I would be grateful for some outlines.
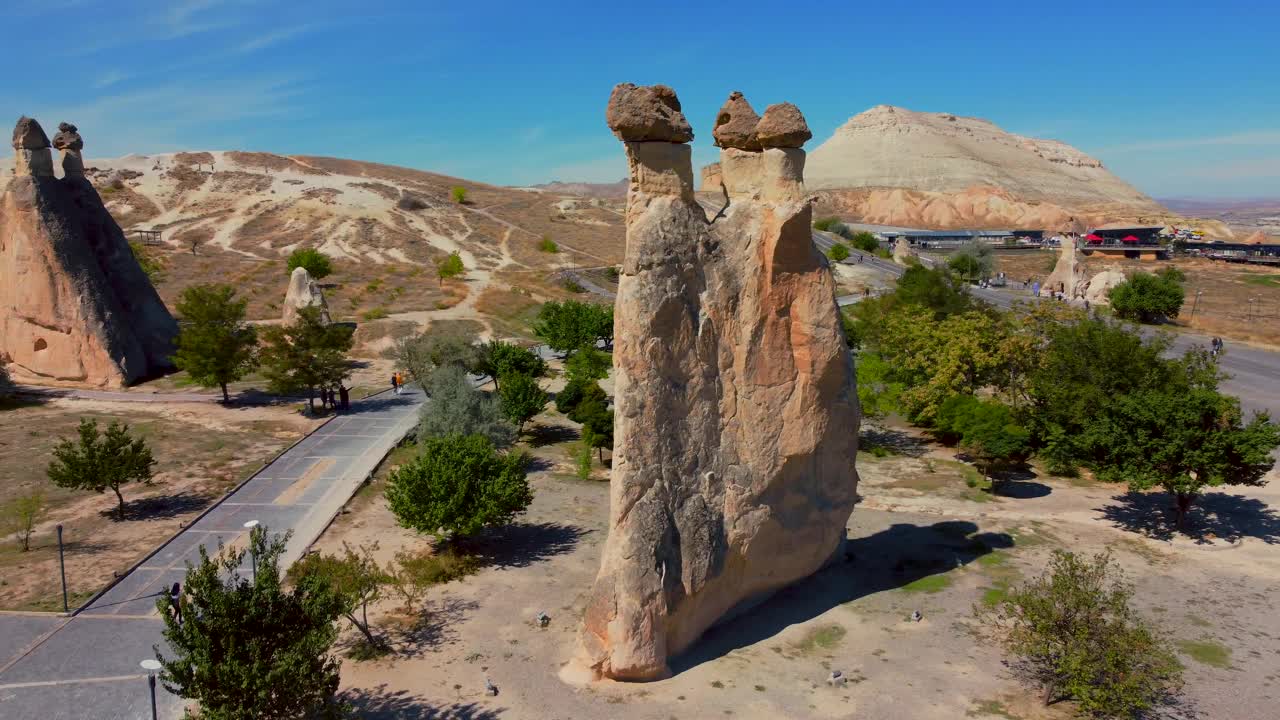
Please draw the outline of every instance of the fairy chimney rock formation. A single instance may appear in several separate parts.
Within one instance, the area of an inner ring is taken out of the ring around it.
[[[672,92],[668,102],[616,109],[612,98],[606,119],[623,140],[630,165],[626,248],[615,308],[615,437],[609,532],[597,580],[588,599],[577,662],[565,669],[568,680],[584,677],[645,680],[666,676],[669,659],[687,650],[709,627],[758,603],[776,591],[819,570],[839,552],[857,495],[856,453],[859,418],[853,362],[843,337],[830,267],[811,241],[811,207],[803,197],[803,150],[798,148],[722,149],[722,172],[733,197],[724,215],[712,224],[693,197],[689,147],[678,141],[628,138],[652,136],[646,128],[680,125],[679,104]],[[644,99],[648,89],[625,85],[613,91]]]
[[[1116,266],[1112,266],[1099,273],[1089,280],[1085,294],[1085,300],[1094,305],[1109,305],[1110,301],[1109,294],[1110,290],[1126,281],[1126,275]]]
[[[1062,237],[1059,257],[1052,272],[1045,280],[1041,288],[1048,292],[1062,292],[1068,300],[1083,298],[1088,285],[1088,278],[1083,257],[1077,248],[1077,241],[1072,235]]]
[[[282,322],[286,325],[290,325],[297,321],[299,312],[302,308],[315,307],[319,309],[321,322],[328,325],[331,321],[326,301],[320,287],[304,267],[297,267],[292,271],[283,307]]]
[[[63,382],[101,386],[121,386],[169,369],[177,325],[141,268],[124,235],[84,175],[79,155],[84,143],[72,125],[63,124],[54,144],[64,153],[65,178],[54,178],[49,139],[34,118],[20,118],[12,136],[16,155],[15,174],[0,195],[0,307],[0,359],[15,376],[35,382]]]
[[[916,253],[911,248],[909,242],[906,237],[900,236],[895,241],[892,256],[893,261],[900,265],[909,265]]]
[[[744,150],[760,150],[761,146],[756,131],[760,118],[740,91],[733,91],[717,114],[713,131],[715,145],[722,148],[736,148]]]

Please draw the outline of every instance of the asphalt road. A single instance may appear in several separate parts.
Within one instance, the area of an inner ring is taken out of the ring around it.
[[[200,546],[216,554],[219,542],[246,544],[245,521],[257,520],[276,534],[293,531],[281,563],[286,568],[301,556],[383,458],[413,428],[424,395],[410,387],[401,396],[385,393],[352,403],[352,410],[333,419],[299,442],[165,544],[81,612],[70,619],[51,614],[0,613],[0,718],[7,720],[145,720],[151,717],[147,677],[138,662],[155,656],[151,646],[162,644],[162,623],[154,607],[158,593],[185,576],[186,563],[197,560]],[[181,701],[157,685],[158,717],[169,718],[182,715]]]

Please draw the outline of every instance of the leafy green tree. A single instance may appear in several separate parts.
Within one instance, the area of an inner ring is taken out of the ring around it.
[[[831,259],[837,262],[841,262],[849,257],[850,253],[848,246],[842,243],[835,243],[829,251],[828,254]]]
[[[589,345],[584,345],[573,352],[565,362],[565,373],[570,383],[585,384],[606,378],[612,365],[612,359],[610,355],[600,351]]]
[[[517,432],[522,432],[526,423],[544,409],[550,396],[539,386],[534,378],[520,372],[504,376],[499,394],[501,410],[507,419],[516,426]]]
[[[1156,275],[1140,272],[1132,275],[1124,282],[1108,291],[1113,312],[1120,318],[1151,324],[1164,322],[1177,316],[1184,301],[1184,291],[1181,284],[1174,275],[1166,274]]]
[[[269,538],[264,525],[251,531],[248,549],[221,548],[213,558],[199,545],[199,562],[189,566],[179,601],[180,623],[167,593],[156,602],[164,623],[163,635],[173,655],[167,658],[156,648],[156,656],[163,668],[160,680],[174,695],[200,703],[200,717],[212,720],[291,720],[295,718],[339,718],[345,710],[334,697],[339,684],[339,662],[330,654],[338,633],[335,623],[344,610],[343,600],[326,580],[314,575],[302,576],[291,590],[284,589],[279,564],[288,536]],[[247,555],[255,560],[254,570],[247,579],[240,569]]]
[[[336,595],[339,602],[340,612],[364,637],[368,650],[375,654],[380,654],[390,649],[386,638],[375,633],[368,619],[367,607],[381,598],[383,590],[389,581],[388,575],[378,564],[372,556],[379,546],[375,543],[354,548],[344,541],[341,554],[308,553],[294,565],[289,574],[293,579],[312,578],[328,585]]]
[[[813,222],[813,226],[816,230],[831,232],[835,228],[843,224],[839,218],[834,216],[815,219]]]
[[[863,352],[858,355],[856,367],[858,395],[863,418],[870,420],[880,419],[899,410],[899,399],[904,389],[903,383],[895,380],[892,369],[877,352]]]
[[[971,281],[989,277],[994,269],[995,257],[993,247],[985,243],[972,242],[967,244],[960,248],[949,257],[947,263],[949,268],[961,277]]]
[[[594,405],[607,407],[609,398],[597,382],[592,381],[579,384],[571,383],[565,386],[568,392],[562,391],[563,403],[558,401],[562,398],[558,397],[557,409],[575,422],[582,423],[585,417],[583,410],[589,410]]]
[[[480,435],[452,435],[422,439],[420,443],[420,455],[392,472],[385,492],[390,508],[402,526],[440,538],[458,539],[471,536],[486,528],[508,524],[528,507],[533,498],[525,473],[526,459],[521,453],[498,453],[488,439]]]
[[[539,244],[539,250],[545,253],[555,254],[559,252],[558,245],[551,239],[550,235],[544,235]]]
[[[489,374],[484,368],[487,361],[485,347],[476,344],[475,333],[454,329],[440,331],[430,331],[399,339],[391,353],[398,366],[409,372],[420,385],[425,386],[434,372],[439,368],[448,365],[476,371],[482,374]]]
[[[44,493],[37,489],[20,494],[7,502],[0,510],[0,522],[3,528],[3,534],[13,534],[18,542],[22,552],[30,551],[30,541],[36,525],[44,519],[47,510]]]
[[[894,294],[895,300],[903,304],[914,305],[929,309],[937,319],[971,310],[974,306],[973,300],[959,281],[947,271],[916,265],[907,268],[903,275],[898,278]]]
[[[968,396],[956,396],[943,403],[938,412],[935,424],[940,434],[959,443],[960,448],[969,456],[985,478],[991,478],[995,470],[1018,466],[1028,458],[1031,452],[1030,433],[1015,422],[1011,410],[1001,403]]]
[[[1270,453],[1280,446],[1280,428],[1265,414],[1256,414],[1247,423],[1243,420],[1238,400],[1206,387],[1177,387],[1140,390],[1115,398],[1085,430],[1095,446],[1105,448],[1105,456],[1095,465],[1100,479],[1127,482],[1134,492],[1160,486],[1175,499],[1175,525],[1182,530],[1190,507],[1207,489],[1228,485],[1262,485],[1275,460]]]
[[[162,261],[148,253],[143,245],[137,241],[129,241],[129,246],[133,256],[151,283],[155,285],[163,281],[164,277],[163,273],[164,265]]]
[[[602,392],[598,395],[593,393],[582,402],[578,404],[574,411],[574,419],[582,424],[582,440],[589,446],[596,449],[603,464],[603,450],[607,448],[612,451],[613,441],[614,412],[607,407],[607,401]],[[598,384],[590,386],[599,389]]]
[[[114,492],[118,500],[117,515],[119,520],[125,519],[125,504],[121,490],[122,486],[131,482],[152,483],[155,460],[143,438],[133,438],[129,433],[128,426],[113,421],[104,433],[99,432],[96,420],[82,419],[78,429],[78,442],[62,439],[53,450],[54,459],[47,468],[47,475],[56,486],[102,493],[109,488]]]
[[[455,251],[444,258],[437,261],[436,265],[438,278],[442,287],[443,280],[455,277],[461,275],[465,272],[465,267],[459,253]]]
[[[493,378],[495,382],[495,389],[501,390],[499,380],[502,376],[518,373],[534,378],[544,377],[548,365],[533,351],[511,343],[499,340],[492,340],[479,346],[477,359],[473,366],[476,372]]]
[[[468,192],[466,188],[462,186],[453,186],[450,192],[453,202],[460,204],[465,204],[467,201]]]
[[[567,300],[562,302],[553,301],[545,303],[540,309],[533,328],[534,333],[556,352],[567,353],[583,346],[594,346],[600,339],[611,345],[613,334],[613,308],[574,300]]]
[[[1043,689],[1045,705],[1064,698],[1073,699],[1082,715],[1124,718],[1136,717],[1175,702],[1182,683],[1182,668],[1168,642],[1130,606],[1134,591],[1110,556],[1102,553],[1087,561],[1070,552],[1056,551],[1047,573],[1012,589],[995,607],[975,610],[1013,659],[1010,665],[1022,679]]]
[[[209,284],[192,286],[185,289],[177,305],[177,309],[181,319],[180,332],[176,342],[177,350],[172,359],[177,367],[186,371],[194,381],[204,387],[221,387],[224,404],[230,401],[227,384],[245,376],[255,365],[254,353],[258,342],[256,328],[245,321],[247,301],[235,299],[235,291],[228,285]]]
[[[418,430],[419,440],[442,437],[452,434],[481,435],[487,438],[494,447],[507,448],[516,441],[516,429],[504,416],[498,400],[477,389],[463,368],[455,365],[442,365],[430,375],[424,387],[429,399],[421,409]]]
[[[310,276],[317,281],[332,274],[333,269],[331,259],[320,251],[314,248],[299,248],[291,252],[287,260],[287,269],[290,274],[297,268],[301,267],[305,268]]]
[[[879,248],[879,242],[874,233],[867,231],[859,231],[854,233],[850,239],[854,248],[866,253],[875,253]]]
[[[263,330],[263,345],[258,359],[272,391],[279,393],[290,393],[307,390],[310,409],[314,412],[314,397],[318,389],[336,386],[347,378],[352,370],[348,354],[353,344],[353,330],[349,326],[322,323],[318,308],[308,307],[299,310],[298,319],[293,325],[268,327]]]

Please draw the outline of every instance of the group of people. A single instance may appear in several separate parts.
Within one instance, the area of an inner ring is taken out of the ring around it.
[[[1223,340],[1219,337],[1216,336],[1211,339],[1211,347],[1210,351],[1212,357],[1216,358],[1223,350],[1224,345]]]
[[[320,389],[320,398],[323,408],[327,408],[336,411],[346,411],[350,409],[349,389],[344,385],[340,384],[336,388],[330,387]]]
[[[391,383],[394,394],[399,395],[401,394],[404,384],[404,380],[403,373],[399,371],[394,371],[391,378]]]

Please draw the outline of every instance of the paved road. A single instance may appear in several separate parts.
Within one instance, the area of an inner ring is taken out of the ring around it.
[[[197,560],[199,545],[215,553],[219,542],[243,545],[246,541],[245,521],[256,519],[275,533],[293,530],[283,561],[285,568],[300,557],[382,459],[414,425],[424,395],[409,388],[402,396],[383,394],[352,403],[352,411],[331,420],[269,464],[208,513],[182,531],[72,619],[45,614],[0,613],[0,718],[7,720],[144,720],[150,717],[147,683],[138,662],[153,657],[152,646],[162,642],[160,621],[154,607],[157,593],[185,576],[185,562]],[[180,701],[158,686],[160,717],[180,717]]]

